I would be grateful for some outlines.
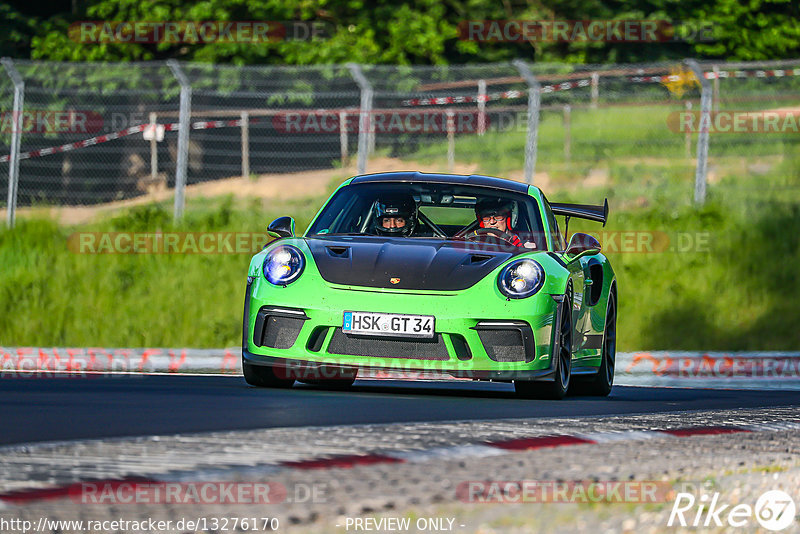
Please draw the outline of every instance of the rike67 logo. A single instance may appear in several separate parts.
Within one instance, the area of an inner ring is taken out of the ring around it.
[[[718,492],[712,495],[704,494],[697,498],[691,493],[678,493],[666,526],[699,527],[753,527],[752,520],[755,519],[762,528],[771,531],[782,531],[794,523],[796,512],[796,505],[791,496],[782,490],[770,490],[761,495],[753,506],[745,503],[741,503],[734,506],[720,502],[720,496]]]

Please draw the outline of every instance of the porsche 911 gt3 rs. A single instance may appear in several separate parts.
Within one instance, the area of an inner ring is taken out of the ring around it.
[[[361,369],[444,373],[456,377],[513,382],[520,397],[561,399],[571,389],[594,395],[608,395],[613,384],[616,342],[617,285],[614,271],[594,237],[576,232],[567,243],[558,225],[557,216],[582,218],[606,224],[609,205],[550,204],[540,189],[519,182],[484,176],[393,172],[352,177],[339,186],[313,220],[303,236],[296,236],[292,217],[282,217],[269,224],[268,233],[277,238],[252,258],[247,276],[243,328],[243,373],[248,384],[264,387],[290,387],[295,381],[350,386]]]

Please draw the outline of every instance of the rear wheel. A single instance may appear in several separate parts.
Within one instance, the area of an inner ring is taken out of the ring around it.
[[[566,295],[562,306],[560,326],[558,337],[557,353],[552,354],[554,373],[554,378],[552,382],[523,381],[519,380],[515,381],[515,390],[518,396],[525,398],[552,399],[558,400],[564,398],[570,385],[572,361],[572,320],[571,313],[572,305],[570,295]]]
[[[277,375],[273,366],[269,365],[254,365],[247,362],[243,359],[242,364],[243,374],[246,382],[250,385],[258,387],[279,388],[289,388],[294,384],[294,379],[282,378]]]

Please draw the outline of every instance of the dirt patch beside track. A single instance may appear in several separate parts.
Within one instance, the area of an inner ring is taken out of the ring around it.
[[[186,199],[232,195],[236,198],[281,200],[323,196],[330,193],[334,184],[356,174],[356,168],[352,166],[344,169],[326,169],[293,173],[259,175],[255,178],[236,177],[188,185],[186,191]],[[17,213],[23,217],[32,215],[49,217],[65,225],[77,225],[87,223],[97,218],[110,215],[125,209],[155,202],[171,201],[173,197],[173,190],[163,190],[132,199],[88,206],[77,206],[18,208]],[[439,164],[424,164],[387,157],[379,157],[370,160],[368,172],[372,173],[402,170],[416,170],[424,172],[446,172]],[[477,171],[478,164],[456,164],[453,172],[460,174],[471,174]],[[522,171],[508,174],[510,179],[523,180]],[[5,219],[5,210],[0,210],[0,218]]]

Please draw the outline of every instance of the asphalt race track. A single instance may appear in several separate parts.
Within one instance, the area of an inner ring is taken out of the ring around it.
[[[516,399],[511,385],[474,382],[412,382],[359,380],[350,391],[334,391],[299,385],[290,390],[260,389],[247,386],[241,377],[211,376],[116,375],[93,378],[7,378],[0,380],[0,403],[3,423],[0,444],[46,441],[258,428],[494,419],[599,416],[691,410],[728,409],[800,405],[800,391],[765,391],[616,387],[609,398],[569,397],[562,401],[541,401]]]

